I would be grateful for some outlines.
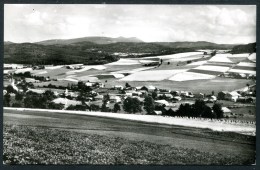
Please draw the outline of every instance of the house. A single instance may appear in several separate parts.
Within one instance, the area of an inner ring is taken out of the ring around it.
[[[165,100],[155,100],[155,105],[161,106],[166,105],[164,106],[169,106],[169,102],[168,102]]]
[[[165,97],[165,99],[172,99],[173,97],[173,95],[168,93],[160,93],[156,96],[159,98],[161,98]]]
[[[154,109],[153,114],[154,115],[162,115],[162,111],[155,111]]]
[[[45,90],[39,89],[28,89],[26,92],[26,93],[31,92],[38,93],[36,94],[41,94],[45,93]]]
[[[226,97],[226,93],[227,95],[228,91],[222,91],[218,93],[218,97],[216,97],[220,100],[224,100]]]
[[[77,105],[81,105],[82,103],[80,101],[70,100],[66,98],[57,98],[52,101],[53,102],[57,104],[61,104],[65,105],[64,108],[66,108],[71,105],[76,106]]]
[[[180,101],[183,99],[179,96],[176,96],[171,99],[171,100],[175,102]]]
[[[149,85],[148,87],[147,85],[148,92],[152,92],[157,88],[151,85]]]
[[[217,101],[217,97],[212,95],[212,96],[207,97],[209,98],[204,99],[204,101],[210,103],[215,103],[213,102]]]
[[[28,83],[39,83],[40,81],[33,78],[25,78],[25,81]]]
[[[98,95],[94,97],[94,100],[103,100],[103,95]]]
[[[119,90],[123,90],[125,88],[121,85],[116,85],[115,84],[114,89]]]
[[[110,96],[110,102],[113,103],[120,103],[121,102],[121,98],[118,96]]]
[[[171,94],[175,96],[180,96],[180,92],[178,91],[172,91]]]
[[[136,87],[126,87],[125,90],[129,90],[136,91],[137,90]]]
[[[197,93],[199,94],[195,94],[194,97],[198,99],[202,99],[206,96],[202,93]]]
[[[133,96],[133,98],[137,98],[141,103],[143,103],[145,98],[144,98],[137,96]]]
[[[241,95],[239,94],[235,91],[231,92],[230,92],[225,95],[225,99],[227,100],[236,102],[237,100]]]
[[[88,87],[92,87],[94,83],[90,82],[88,82],[84,84]]]
[[[233,117],[234,116],[231,110],[226,107],[222,107],[222,109],[224,117]]]
[[[138,86],[137,85],[136,90],[141,90],[142,88],[142,86]]]
[[[185,97],[192,98],[194,97],[193,93],[188,91],[181,91],[180,95]]]
[[[146,90],[147,92],[151,92],[155,91],[156,87],[155,87],[151,85],[147,86],[144,86],[140,89],[142,90]]]

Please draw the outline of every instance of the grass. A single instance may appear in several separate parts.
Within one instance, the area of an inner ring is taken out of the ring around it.
[[[226,91],[231,91],[245,87],[247,83],[251,84],[255,83],[251,80],[243,79],[236,79],[222,78],[218,77],[213,79],[207,80],[196,80],[186,81],[180,82],[167,80],[159,81],[129,81],[117,81],[117,79],[107,79],[107,82],[103,81],[104,82],[106,87],[112,87],[115,85],[123,85],[127,82],[132,86],[137,86],[152,85],[158,88],[165,89],[176,90],[191,91],[194,93],[204,93],[209,94],[213,91],[214,91],[216,95],[218,92],[228,90]]]
[[[254,157],[241,157],[237,155],[222,153],[224,154],[216,153],[202,152],[195,149],[179,148],[166,145],[153,144],[153,143],[141,141],[133,141],[117,137],[110,137],[92,134],[88,134],[54,129],[23,126],[8,125],[4,124],[3,153],[3,160],[4,164],[118,164],[137,164],[178,165],[186,164],[215,165],[242,165],[254,163],[255,159]]]

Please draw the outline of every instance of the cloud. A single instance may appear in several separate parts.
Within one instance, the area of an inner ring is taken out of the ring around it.
[[[6,4],[4,7],[4,37],[5,41],[24,42],[34,42],[48,39],[67,38],[72,38],[88,36],[108,36],[117,37],[121,36],[130,37],[136,37],[148,42],[155,41],[208,41],[220,43],[247,43],[255,41],[256,37],[256,6],[230,5],[145,5],[77,5],[73,4],[69,5],[28,5]]]

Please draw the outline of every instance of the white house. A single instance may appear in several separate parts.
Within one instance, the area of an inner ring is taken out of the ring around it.
[[[121,102],[121,98],[118,96],[110,96],[110,102],[113,103],[120,103]]]
[[[235,91],[231,92],[230,92],[225,95],[225,99],[228,100],[236,102],[237,100],[241,95],[239,94]]]

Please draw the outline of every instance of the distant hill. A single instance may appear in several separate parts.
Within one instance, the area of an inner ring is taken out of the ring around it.
[[[184,42],[156,42],[156,44],[158,44],[169,47],[174,48],[185,48],[202,49],[231,49],[238,44],[218,44],[205,41],[190,42],[186,41]]]
[[[13,42],[9,41],[4,41],[4,45],[13,44],[15,44]]]
[[[231,53],[235,54],[240,53],[252,53],[256,52],[256,43],[251,43],[244,45],[240,45],[234,46],[231,52]]]
[[[74,44],[64,45],[44,45],[31,43],[11,44],[4,44],[4,63],[37,64],[72,64],[81,63],[90,65],[93,64],[103,64],[115,61],[119,59],[119,57],[113,54],[119,52],[129,54],[124,57],[140,57],[162,55],[194,51],[194,50],[186,48],[179,48],[177,49],[163,46],[158,44],[148,43],[143,43],[121,42],[109,44],[97,44],[89,42],[79,42]],[[141,53],[141,55],[134,55],[137,53]]]
[[[83,37],[83,38],[65,39],[58,39],[48,40],[44,41],[36,42],[37,44],[46,45],[65,45],[77,43],[84,42],[91,42],[97,44],[108,44],[120,42],[143,42],[137,38],[133,37],[129,38],[121,37],[116,38],[104,37]]]
[[[193,42],[159,42],[149,43],[143,42],[136,38],[128,38],[120,37],[116,38],[102,37],[85,37],[81,38],[62,40],[61,39],[55,40],[48,40],[35,43],[20,43],[4,42],[4,63],[31,64],[74,64],[81,63],[89,65],[94,64],[103,64],[116,61],[120,58],[114,53],[123,53],[125,58],[136,57],[156,56],[186,52],[191,52],[200,49],[232,49],[236,45],[218,44],[203,41]]]

